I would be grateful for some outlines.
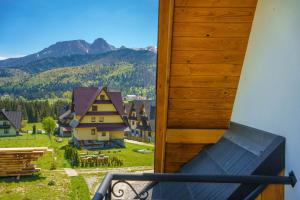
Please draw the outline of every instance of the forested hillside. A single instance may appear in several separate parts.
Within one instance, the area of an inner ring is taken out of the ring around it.
[[[66,99],[58,99],[54,101],[44,100],[37,100],[29,101],[22,98],[12,98],[7,96],[5,97],[1,97],[0,100],[0,109],[6,108],[4,109],[9,110],[16,110],[21,109],[22,113],[22,119],[24,120],[28,120],[28,122],[39,122],[44,118],[50,116],[56,119],[58,118],[58,116],[62,114],[70,103],[70,100]]]
[[[70,97],[74,87],[83,86],[108,86],[122,91],[123,96],[130,94],[135,94],[154,98],[155,92],[156,62],[156,47],[151,47],[132,49],[124,47],[117,48],[109,44],[103,38],[98,38],[91,45],[83,40],[75,40],[58,42],[36,53],[19,58],[12,58],[0,61],[0,95],[7,95],[13,97],[21,97],[31,100],[36,99],[61,98]]]
[[[30,74],[16,70],[12,73],[6,72],[5,76],[0,77],[0,94],[5,94],[18,96],[22,96],[28,99],[42,99],[60,97],[64,97],[70,93],[74,87],[83,86],[90,86],[107,85],[114,88],[120,89],[124,95],[129,94],[140,94],[146,96],[153,97],[155,90],[155,64],[140,64],[118,63],[120,64],[108,65],[89,64],[83,66],[59,68],[33,74]],[[1,73],[1,67],[0,69],[0,75]]]

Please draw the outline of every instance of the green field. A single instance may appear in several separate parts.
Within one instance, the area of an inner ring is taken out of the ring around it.
[[[116,148],[104,150],[100,150],[101,152],[102,153],[108,156],[112,157],[116,157],[120,159],[124,162],[124,165],[121,167],[145,166],[153,166],[154,162],[154,147],[144,146],[145,145],[140,145],[129,143],[125,143],[126,148]],[[80,153],[97,154],[98,154],[99,150],[90,151],[85,150],[81,150]],[[146,154],[138,153],[137,150],[143,150],[141,149],[153,151],[151,152],[153,153]]]
[[[36,130],[41,129],[39,130],[43,130],[43,128],[42,123],[26,123],[24,119],[23,123],[25,123],[25,125],[22,129],[23,132],[26,133],[29,131],[32,131],[33,129],[33,125],[37,126],[36,127]]]
[[[64,138],[62,142],[60,143],[56,142],[56,137],[52,136],[50,141],[48,136],[44,134],[38,134],[34,135],[30,134],[26,134],[21,136],[16,136],[6,137],[0,138],[0,146],[1,148],[6,147],[48,147],[52,149],[53,149],[53,154],[51,153],[47,153],[43,156],[37,161],[38,167],[40,167],[43,169],[51,169],[52,161],[56,160],[54,164],[55,164],[57,168],[63,168],[70,167],[70,165],[68,161],[64,158],[64,151],[63,147],[68,144],[68,139]]]
[[[0,148],[9,147],[48,147],[53,149],[53,153],[47,153],[40,158],[37,162],[37,167],[41,167],[41,172],[34,175],[35,176],[21,177],[21,181],[16,181],[15,177],[0,178],[0,199],[7,200],[58,200],[62,199],[69,200],[84,200],[89,199],[92,194],[89,190],[84,177],[94,176],[98,177],[98,181],[94,183],[92,190],[94,192],[96,185],[100,181],[104,174],[95,174],[85,173],[76,177],[68,177],[63,170],[63,168],[70,168],[71,166],[68,160],[65,159],[64,154],[64,146],[68,144],[68,138],[62,138],[61,142],[56,141],[57,137],[53,136],[50,138],[44,134],[38,134],[34,135],[30,134],[25,134],[21,136],[5,137],[0,137]],[[129,143],[126,143],[126,148],[116,148],[103,150],[86,151],[88,150],[80,150],[80,153],[99,154],[99,151],[103,154],[113,157],[117,157],[122,160],[124,164],[122,167],[130,167],[147,166],[151,169],[153,165],[154,147],[147,146]],[[137,150],[142,150],[140,149],[149,150],[152,152],[147,154],[138,153]],[[84,168],[85,170],[94,169],[96,168]],[[54,165],[57,170],[51,170]],[[54,182],[54,185],[49,185],[50,182]]]
[[[54,159],[57,169],[71,167],[69,162],[64,157],[64,146],[68,144],[68,138],[62,138],[62,142],[56,142],[57,137],[52,136],[50,141],[48,136],[44,134],[38,134],[34,135],[30,134],[25,134],[21,136],[4,137],[0,139],[0,147],[48,147],[54,150],[53,153],[46,153],[43,157],[39,159],[37,163],[40,168],[45,169],[51,169],[52,164]],[[100,151],[105,155],[117,157],[122,160],[124,164],[122,167],[147,166],[153,166],[154,147],[152,147],[130,143],[126,143],[126,148],[114,148]],[[140,149],[144,149],[152,151],[152,153],[146,154],[138,153],[137,150],[142,150]],[[98,154],[99,150],[95,151],[80,150],[81,153]]]
[[[50,171],[44,171],[40,174],[34,175],[35,176],[22,177],[20,181],[16,181],[16,179],[11,177],[5,178],[0,178],[0,199],[3,200],[62,200],[60,199],[69,200],[89,200],[90,196],[88,188],[82,176],[74,177],[69,177],[62,172],[56,172],[54,173]]]

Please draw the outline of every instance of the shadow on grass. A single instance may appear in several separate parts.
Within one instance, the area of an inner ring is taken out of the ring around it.
[[[37,137],[36,135],[28,134],[24,134],[20,135],[10,136],[6,136],[4,135],[0,137],[6,140],[23,140],[21,141],[28,140],[34,140],[38,139],[35,137]]]
[[[58,149],[63,150],[65,150],[67,148],[65,147],[69,145],[65,145],[63,146],[62,146]]]
[[[0,183],[18,183],[31,182],[38,181],[46,179],[46,177],[42,176],[43,175],[37,173],[37,174],[32,175],[28,176],[21,176],[19,180],[17,180],[16,176],[6,177],[0,177]]]

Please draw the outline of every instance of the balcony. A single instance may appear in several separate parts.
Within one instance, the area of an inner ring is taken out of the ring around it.
[[[170,186],[172,184],[176,185],[197,184],[214,183],[231,185],[234,184],[246,184],[249,186],[253,186],[258,185],[258,187],[252,192],[247,195],[244,199],[251,200],[256,198],[268,184],[278,184],[289,185],[294,187],[297,181],[293,172],[290,172],[289,176],[267,176],[255,175],[247,176],[213,175],[184,174],[172,174],[164,173],[166,174],[155,173],[133,174],[122,174],[108,173],[95,194],[92,200],[96,200],[125,199],[138,199],[142,200],[151,199],[195,199],[187,193],[185,195],[179,185],[173,190],[169,187],[164,189],[164,196],[162,196],[160,189],[156,188],[158,184],[165,184]],[[139,191],[129,182],[134,181],[142,183],[145,181],[151,183]]]
[[[285,167],[285,138],[280,136],[235,123],[231,123],[230,127],[217,143],[202,150],[199,154],[189,161],[176,173],[114,174],[107,174],[92,200],[107,199],[163,199],[167,200],[192,199],[254,199],[270,184],[284,184],[294,187],[297,181],[295,174],[291,171],[288,176],[278,176]],[[140,183],[133,185],[132,181]]]

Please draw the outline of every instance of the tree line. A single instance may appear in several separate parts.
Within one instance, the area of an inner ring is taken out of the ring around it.
[[[52,101],[46,100],[27,100],[23,98],[15,98],[7,96],[5,97],[0,98],[0,109],[2,109],[14,111],[21,111],[22,113],[22,119],[24,120],[28,120],[29,123],[40,122],[45,118],[50,116],[56,119],[67,109],[70,103],[70,100],[66,99],[57,99]]]

